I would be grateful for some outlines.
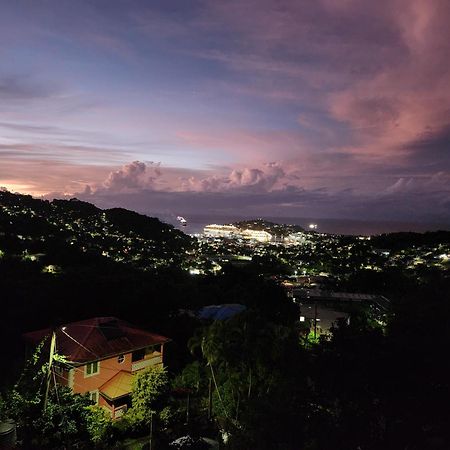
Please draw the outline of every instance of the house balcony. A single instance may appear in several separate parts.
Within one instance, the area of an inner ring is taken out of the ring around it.
[[[163,360],[162,359],[162,354],[158,352],[151,353],[153,354],[148,355],[143,359],[132,363],[132,366],[131,371],[133,372],[141,370],[149,367],[154,366],[161,364],[162,364]]]

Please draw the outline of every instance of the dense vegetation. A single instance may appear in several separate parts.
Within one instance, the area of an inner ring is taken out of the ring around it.
[[[333,330],[332,335],[311,343],[298,320],[298,308],[272,276],[290,270],[286,250],[265,254],[244,266],[222,264],[221,272],[192,276],[188,270],[202,251],[186,236],[160,221],[123,210],[103,211],[79,200],[46,202],[1,191],[0,196],[0,282],[2,317],[1,337],[4,344],[0,414],[17,419],[22,440],[34,448],[111,448],[128,438],[148,434],[150,420],[155,431],[154,448],[167,448],[169,441],[184,434],[210,436],[227,442],[224,447],[238,449],[393,449],[450,449],[449,431],[450,369],[446,359],[450,341],[450,280],[446,263],[420,264],[411,268],[380,263],[376,270],[368,268],[367,258],[378,258],[375,248],[401,252],[428,245],[445,249],[449,242],[448,233],[384,235],[367,242],[345,237],[315,242],[309,267],[319,270],[326,266],[340,289],[388,295],[393,308],[381,323],[363,311]],[[123,420],[112,425],[89,407],[86,399],[51,390],[47,412],[42,413],[42,359],[39,355],[24,367],[24,352],[19,335],[23,332],[95,316],[116,316],[174,339],[167,353],[167,373],[147,375],[133,393],[134,406]],[[204,305],[238,303],[246,306],[246,311],[226,321],[204,322],[189,314]],[[348,267],[329,258],[351,245],[352,255],[341,255]],[[299,258],[308,263],[306,249]]]

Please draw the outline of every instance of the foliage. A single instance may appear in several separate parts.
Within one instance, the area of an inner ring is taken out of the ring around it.
[[[161,411],[161,400],[163,396],[167,391],[169,383],[168,375],[166,369],[161,365],[156,365],[142,371],[138,372],[133,381],[132,394],[132,406],[126,413],[127,419],[136,427],[149,425],[153,415]]]
[[[174,409],[169,406],[165,406],[159,413],[159,419],[164,428],[166,428],[173,423],[176,418],[178,418],[178,417]]]
[[[2,395],[0,393],[0,421],[7,419],[7,415],[8,413],[7,408],[7,404],[4,399]]]
[[[195,361],[185,366],[181,373],[173,380],[172,385],[174,389],[180,388],[189,389],[194,392],[198,392],[201,388],[201,387],[205,387],[204,381],[206,377],[205,376],[205,370],[202,364],[198,361]]]
[[[44,361],[42,350],[46,341],[42,341],[37,347],[34,353],[26,363],[21,375],[11,390],[6,394],[5,403],[5,412],[7,416],[15,421],[18,427],[20,433],[22,430],[26,438],[30,432],[29,424],[34,422],[36,418],[41,416],[43,409],[44,383],[47,365]]]
[[[90,405],[86,407],[88,412],[86,417],[87,421],[87,429],[89,433],[91,440],[94,444],[99,444],[108,440],[112,431],[112,423],[110,415],[105,409],[100,407],[96,405]]]
[[[247,313],[235,317],[227,321],[216,321],[193,337],[189,343],[192,352],[203,357],[213,383],[213,413],[221,425],[222,429],[233,436],[234,445],[237,445],[238,436],[246,436],[242,444],[256,448],[263,445],[256,428],[262,426],[261,417],[269,423],[275,419],[271,414],[274,410],[273,405],[279,403],[278,398],[293,397],[292,382],[301,383],[304,374],[292,372],[302,357],[302,350],[299,345],[298,338],[291,329],[282,325],[269,322],[253,313]],[[260,410],[258,405],[264,405],[264,409]],[[247,440],[250,434],[254,439]],[[260,418],[254,416],[256,411]],[[272,407],[267,407],[270,403]]]
[[[37,348],[26,364],[22,374],[12,389],[7,392],[4,402],[4,414],[15,421],[17,425],[19,438],[23,441],[25,448],[54,449],[66,447],[89,447],[93,444],[98,443],[105,434],[111,420],[105,416],[101,418],[98,409],[91,406],[88,396],[74,395],[68,387],[54,385],[52,378],[47,404],[44,405],[48,368],[48,363],[44,363],[46,356],[43,351],[45,344],[44,340]]]
[[[231,437],[228,446],[237,449],[374,450],[450,448],[448,409],[450,370],[445,358],[450,340],[450,292],[448,232],[391,235],[365,240],[349,237],[309,235],[307,243],[293,247],[265,246],[259,257],[250,247],[238,249],[237,244],[223,243],[214,251],[225,256],[241,251],[254,259],[245,266],[224,265],[221,274],[192,277],[181,269],[194,264],[205,265],[212,247],[202,244],[203,254],[186,253],[192,244],[189,238],[154,220],[119,209],[106,211],[76,200],[49,202],[3,192],[0,196],[0,281],[3,320],[0,334],[6,345],[3,356],[9,365],[0,375],[15,382],[0,400],[0,416],[15,419],[24,448],[88,448],[120,440],[142,426],[147,434],[151,415],[158,421],[155,434],[178,437],[195,428],[213,437],[222,431]],[[174,395],[168,394],[168,373],[145,375],[134,392],[133,406],[121,421],[110,424],[106,416],[82,397],[72,395],[65,388],[51,389],[45,413],[43,409],[47,365],[42,347],[27,364],[17,382],[13,369],[22,365],[20,333],[74,320],[86,315],[114,315],[173,338],[164,360],[177,375],[172,384]],[[298,308],[270,275],[298,271],[306,276],[330,271],[329,282],[334,290],[382,294],[391,299],[391,310],[382,329],[368,311],[352,312],[350,324],[341,322],[327,339],[308,340],[307,331],[298,324]],[[202,323],[190,313],[206,305],[231,302],[246,305],[246,312],[225,322]],[[63,270],[51,277],[41,270],[48,265],[60,265]],[[208,418],[210,385],[212,389],[212,422]],[[187,410],[187,390],[190,394],[190,415]]]
[[[69,388],[59,387],[51,391],[47,406],[41,415],[33,422],[34,433],[32,443],[40,448],[52,448],[73,447],[76,445],[87,445],[90,440],[88,425],[90,417],[92,413],[87,409],[90,402],[88,398],[83,396],[73,394]]]

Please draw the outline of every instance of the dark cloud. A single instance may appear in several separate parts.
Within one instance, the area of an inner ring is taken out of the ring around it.
[[[430,129],[424,133],[416,140],[405,145],[403,149],[409,152],[409,161],[411,165],[419,166],[427,171],[441,171],[443,170],[450,171],[450,124],[436,131]]]
[[[360,194],[348,189],[332,193],[326,188],[310,190],[291,186],[286,188],[263,193],[235,191],[221,192],[173,192],[150,190],[146,189],[131,193],[113,193],[105,191],[98,191],[91,194],[85,192],[76,195],[103,208],[122,206],[150,215],[159,216],[177,215],[180,211],[184,214],[205,214],[210,215],[239,214],[249,217],[269,216],[280,217],[357,218],[361,220],[403,220],[431,222],[438,221],[450,224],[450,191],[437,191],[416,189],[412,190],[396,189],[376,195]]]

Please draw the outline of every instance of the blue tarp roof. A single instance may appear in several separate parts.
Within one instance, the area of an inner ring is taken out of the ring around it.
[[[203,308],[198,312],[198,316],[200,319],[221,320],[225,320],[230,318],[244,311],[247,308],[243,305],[239,304],[223,304],[221,305],[210,305]]]

